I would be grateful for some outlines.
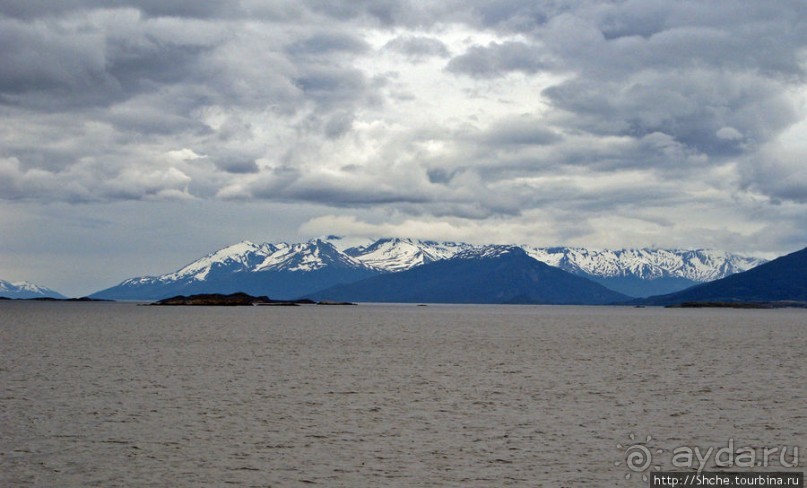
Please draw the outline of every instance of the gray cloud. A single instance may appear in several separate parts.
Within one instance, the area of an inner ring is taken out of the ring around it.
[[[365,95],[369,87],[367,79],[360,70],[338,68],[330,67],[316,67],[309,69],[301,76],[295,80],[296,85],[301,89],[307,99],[311,99],[327,107],[340,106],[344,104],[350,104],[360,101]]]
[[[555,238],[607,245],[613,239],[682,244],[686,235],[705,236],[739,250],[744,237],[754,242],[747,249],[779,250],[799,239],[772,227],[802,228],[807,184],[804,175],[804,51],[807,41],[800,1],[760,2],[736,0],[694,1],[535,2],[530,0],[474,0],[461,2],[278,0],[127,1],[69,0],[58,2],[0,2],[0,199],[10,206],[78,204],[89,212],[102,212],[120,200],[179,211],[175,200],[200,205],[274,205],[276,201],[313,209],[305,218],[336,212],[378,223],[393,215],[411,228],[419,223],[463,236],[464,228],[482,238],[488,223],[506,234],[534,224]]]
[[[349,2],[335,2],[327,0],[305,0],[305,4],[313,11],[341,21],[349,21],[364,20],[385,26],[392,26],[404,23],[408,23],[419,17],[416,13],[418,9],[417,2],[406,0],[357,0]]]
[[[509,72],[518,71],[530,74],[538,72],[547,66],[539,47],[521,42],[512,42],[492,43],[486,46],[473,46],[465,53],[452,59],[447,66],[448,71],[459,74],[464,74],[475,77],[490,77],[501,76]]]
[[[484,138],[487,143],[494,146],[521,145],[547,145],[558,142],[563,138],[560,135],[544,126],[545,123],[539,119],[521,116],[522,117],[513,117],[498,121],[490,128]]]
[[[544,93],[555,107],[567,112],[569,117],[560,116],[559,123],[598,134],[626,135],[640,137],[655,132],[667,133],[694,149],[716,156],[741,154],[749,145],[765,142],[796,121],[799,117],[786,95],[786,88],[779,83],[749,74],[724,73],[712,71],[697,70],[693,72],[671,73],[643,73],[626,83],[601,83],[575,80],[547,89]],[[734,137],[726,138],[718,134],[726,128],[732,128]]]
[[[318,33],[299,41],[293,43],[288,47],[288,51],[293,55],[297,56],[318,55],[328,55],[336,52],[357,53],[361,53],[365,52],[369,49],[369,45],[363,40],[351,34],[350,33]]]
[[[412,60],[420,60],[432,57],[446,57],[450,55],[448,47],[440,40],[432,37],[407,35],[402,35],[394,38],[389,41],[384,45],[384,49],[399,53],[407,57]]]
[[[107,74],[103,36],[90,32],[67,33],[55,32],[43,25],[26,25],[14,20],[0,19],[0,42],[4,47],[3,66],[0,70],[0,101],[7,104],[37,106],[48,108],[54,105],[58,106],[73,107],[86,104],[95,105],[116,94],[118,87],[114,79]]]
[[[216,18],[229,15],[233,12],[243,13],[242,3],[238,0],[178,0],[170,2],[166,2],[159,0],[63,0],[55,3],[45,2],[17,2],[13,0],[2,0],[0,4],[0,14],[7,16],[26,19],[39,18],[52,18],[93,9],[112,8],[129,8],[136,9],[146,16],[153,17],[169,16],[174,17],[205,18]]]

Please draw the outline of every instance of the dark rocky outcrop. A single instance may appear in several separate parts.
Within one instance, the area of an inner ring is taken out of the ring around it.
[[[254,296],[241,292],[230,294],[219,294],[215,293],[190,295],[190,296],[179,295],[154,302],[150,305],[179,306],[284,306],[317,305],[346,305],[350,303],[324,302],[316,302],[310,299],[288,300],[274,300],[266,296]]]

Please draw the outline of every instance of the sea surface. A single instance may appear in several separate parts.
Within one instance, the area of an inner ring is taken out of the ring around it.
[[[655,467],[668,469],[672,450],[684,445],[702,449],[736,446],[802,448],[797,471],[804,472],[807,455],[807,313],[803,310],[734,310],[535,306],[434,306],[390,305],[210,308],[140,306],[124,303],[56,303],[0,302],[0,486],[73,487],[185,486],[472,487],[529,486],[574,487],[647,486],[641,477]],[[627,466],[626,451],[640,441],[653,456],[645,472]]]

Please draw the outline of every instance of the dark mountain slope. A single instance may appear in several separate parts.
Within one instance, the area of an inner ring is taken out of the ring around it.
[[[529,257],[523,249],[515,247],[500,247],[461,253],[453,258],[425,264],[405,271],[373,277],[351,284],[336,286],[311,295],[314,299],[327,300],[377,302],[398,302],[502,304],[603,304],[624,301],[627,297],[588,280],[547,265]]]
[[[744,272],[733,275],[708,283],[692,287],[682,291],[630,302],[651,305],[672,305],[687,302],[760,302],[783,301],[807,301],[807,248],[779,258]]]

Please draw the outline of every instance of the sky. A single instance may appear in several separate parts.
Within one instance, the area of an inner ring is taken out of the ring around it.
[[[0,0],[0,279],[33,281],[72,296],[86,295],[134,276],[166,273],[219,248],[247,239],[255,242],[302,241],[329,234],[369,237],[393,236],[486,243],[513,243],[539,246],[711,248],[771,258],[807,246],[807,12],[802,1],[715,1],[355,0],[74,0],[30,1]]]

